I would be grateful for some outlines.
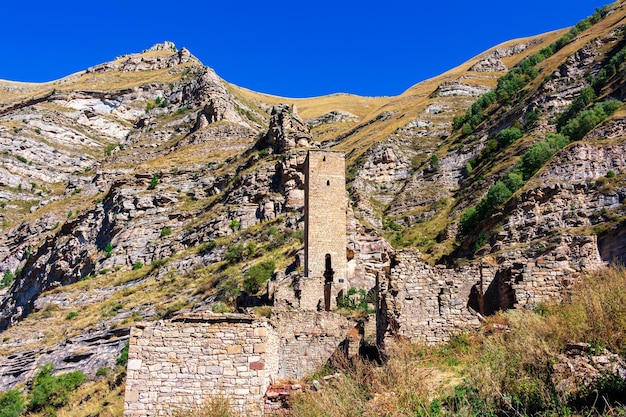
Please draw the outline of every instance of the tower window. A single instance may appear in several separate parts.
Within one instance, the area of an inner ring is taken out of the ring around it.
[[[327,180],[326,185],[329,186],[330,186],[330,182],[331,181]]]

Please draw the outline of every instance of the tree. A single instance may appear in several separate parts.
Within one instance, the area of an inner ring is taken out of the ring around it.
[[[516,127],[512,127],[503,130],[498,133],[497,140],[501,148],[507,147],[508,146],[518,139],[522,137],[522,133],[520,129]]]

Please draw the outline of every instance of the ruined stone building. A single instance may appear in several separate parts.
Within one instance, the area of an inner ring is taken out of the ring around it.
[[[274,283],[272,295],[274,303],[271,319],[258,319],[244,314],[220,314],[204,313],[180,315],[173,319],[139,325],[132,329],[131,335],[125,399],[125,417],[159,416],[177,409],[195,409],[213,397],[227,397],[233,409],[247,416],[261,416],[264,412],[264,394],[274,381],[297,379],[314,372],[338,351],[347,350],[352,340],[347,337],[354,325],[335,311],[337,298],[347,287],[345,162],[342,152],[310,150],[305,165],[305,271],[303,275],[296,273]]]
[[[305,165],[305,235],[304,272],[277,273],[267,287],[273,305],[271,317],[259,319],[248,315],[202,313],[179,315],[174,319],[138,325],[131,332],[125,403],[125,417],[158,416],[176,409],[194,409],[216,396],[228,398],[232,408],[243,415],[264,416],[264,397],[269,387],[277,381],[298,379],[315,371],[336,354],[357,352],[360,341],[368,335],[381,350],[398,338],[414,342],[439,343],[449,340],[452,335],[470,327],[478,326],[482,317],[507,308],[531,307],[541,302],[562,300],[569,283],[576,279],[581,269],[601,264],[597,242],[583,238],[576,240],[566,239],[552,252],[533,259],[504,256],[481,260],[455,269],[430,265],[424,261],[417,250],[403,250],[392,254],[391,262],[378,273],[375,288],[377,294],[375,328],[351,321],[336,312],[337,299],[350,287],[347,258],[346,219],[345,164],[343,153],[324,150],[309,150]]]

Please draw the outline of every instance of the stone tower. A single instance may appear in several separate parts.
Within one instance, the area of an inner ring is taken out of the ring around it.
[[[305,279],[324,278],[324,302],[326,311],[335,305],[336,296],[346,285],[347,262],[346,257],[346,218],[347,202],[345,184],[345,160],[343,152],[324,150],[310,150],[305,163]]]

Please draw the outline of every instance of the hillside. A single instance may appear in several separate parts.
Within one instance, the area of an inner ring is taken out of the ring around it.
[[[609,263],[624,261],[626,138],[625,3],[620,0],[569,29],[506,42],[435,78],[416,84],[397,97],[360,97],[344,94],[302,99],[268,96],[229,84],[187,51],[167,42],[46,84],[0,81],[0,272],[0,391],[24,386],[46,362],[62,371],[79,370],[94,378],[99,369],[113,368],[135,322],[166,318],[185,310],[235,311],[249,295],[266,302],[266,273],[298,269],[303,243],[303,159],[307,147],[345,151],[347,167],[348,221],[349,283],[355,288],[371,290],[379,273],[393,266],[395,254],[407,249],[428,268],[461,268],[466,265],[511,265],[514,270],[549,260],[575,278]],[[118,380],[99,402],[114,403],[119,416],[120,400],[106,397],[120,388]],[[526,307],[559,300],[544,299],[529,290]],[[555,284],[555,293],[566,294],[570,281]]]

